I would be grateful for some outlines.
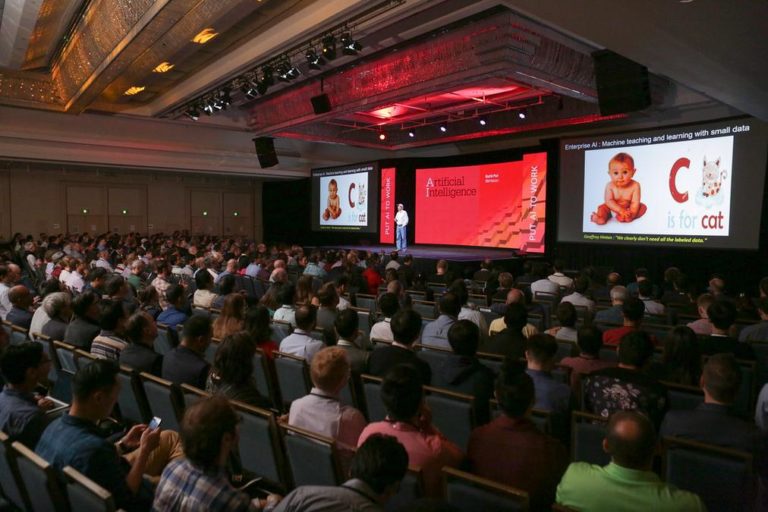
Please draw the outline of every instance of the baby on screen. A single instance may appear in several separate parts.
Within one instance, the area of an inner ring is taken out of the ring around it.
[[[596,211],[591,214],[590,220],[599,225],[603,225],[611,218],[612,212],[618,222],[631,222],[640,217],[646,212],[647,208],[645,204],[641,203],[641,185],[632,178],[636,171],[633,158],[629,154],[621,152],[615,155],[609,162],[609,168],[608,172],[610,180],[606,185],[604,195],[604,203],[599,206]]]
[[[323,220],[336,219],[340,216],[341,212],[339,197],[337,193],[338,187],[335,179],[331,179],[328,185],[328,198],[327,207],[322,216]]]

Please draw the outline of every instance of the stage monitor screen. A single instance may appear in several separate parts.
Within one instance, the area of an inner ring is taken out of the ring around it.
[[[649,131],[563,140],[560,149],[560,192],[558,214],[558,241],[575,242],[739,249],[758,249],[766,164],[766,125],[754,119],[737,119],[689,126],[673,127]]]
[[[416,169],[415,243],[514,249],[529,253],[544,253],[546,179],[547,165],[546,152],[525,154],[521,160],[459,167],[426,168]]]
[[[312,231],[355,232],[373,233],[377,231],[378,184],[378,167],[374,162],[341,167],[312,169]]]

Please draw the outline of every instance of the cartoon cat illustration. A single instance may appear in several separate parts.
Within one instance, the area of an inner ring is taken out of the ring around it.
[[[713,161],[707,161],[706,155],[703,160],[702,175],[702,184],[696,196],[696,203],[707,208],[717,205],[722,204],[724,195],[720,194],[728,174],[726,170],[720,168],[720,157]]]

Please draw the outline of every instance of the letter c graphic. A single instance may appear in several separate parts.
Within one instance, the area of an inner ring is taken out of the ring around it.
[[[351,183],[348,192],[348,201],[350,205],[351,209],[355,207],[355,204],[351,197],[352,193],[352,192],[355,188],[355,183]]]
[[[676,186],[676,176],[679,170],[684,167],[689,169],[690,163],[690,159],[682,157],[678,159],[673,165],[670,171],[669,182],[669,188],[673,199],[679,203],[684,203],[689,199],[688,192],[680,193]]]

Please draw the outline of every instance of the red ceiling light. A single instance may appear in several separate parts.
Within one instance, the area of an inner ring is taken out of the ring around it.
[[[381,141],[385,141],[387,137],[385,133],[384,132],[380,132],[378,136],[379,140]]]

